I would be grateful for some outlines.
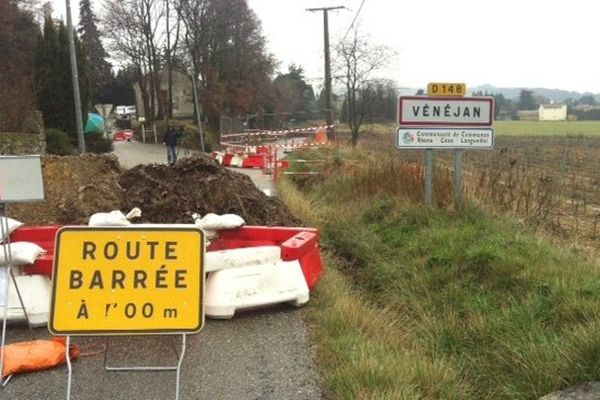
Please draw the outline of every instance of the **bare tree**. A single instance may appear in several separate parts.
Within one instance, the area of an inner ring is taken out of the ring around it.
[[[348,123],[351,133],[351,138],[353,146],[357,144],[361,125],[370,105],[369,99],[373,93],[373,87],[375,82],[372,78],[373,73],[385,67],[395,55],[389,47],[374,44],[365,36],[359,34],[359,27],[353,29],[352,36],[338,44],[335,49],[336,53],[335,67],[339,76],[338,80],[342,82],[346,90],[345,100],[347,105],[348,115]]]
[[[109,49],[113,51],[117,58],[134,67],[136,74],[137,81],[140,87],[145,114],[150,119],[161,118],[164,114],[166,98],[161,91],[160,77],[161,59],[160,50],[164,47],[165,35],[164,25],[165,9],[164,0],[107,0],[104,4],[104,35],[109,41]]]
[[[237,115],[258,111],[272,100],[271,77],[275,63],[273,57],[266,51],[266,42],[262,34],[260,22],[254,12],[249,8],[246,0],[174,0],[181,20],[185,27],[183,40],[186,54],[196,74],[202,78],[200,88],[202,104],[211,124],[216,125],[222,112]]]
[[[165,0],[166,12],[166,16],[165,20],[166,26],[166,58],[168,70],[168,97],[166,115],[168,120],[173,117],[173,59],[175,54],[177,53],[181,30],[181,20],[178,16],[179,14],[177,8],[178,4],[177,0]],[[176,9],[176,13],[174,14],[170,13],[173,5]],[[174,21],[174,27],[172,24]]]

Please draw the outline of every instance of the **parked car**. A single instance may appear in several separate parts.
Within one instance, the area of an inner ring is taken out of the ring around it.
[[[130,106],[120,105],[115,107],[115,115],[117,119],[128,119],[136,117],[136,107],[132,105]]]

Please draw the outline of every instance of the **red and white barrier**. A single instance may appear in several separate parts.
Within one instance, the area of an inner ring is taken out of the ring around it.
[[[306,133],[313,133],[319,130],[325,130],[325,131],[333,129],[335,125],[329,125],[325,126],[313,127],[305,128],[273,131],[269,130],[262,131],[256,132],[248,132],[238,133],[222,134],[221,136],[221,140],[226,139],[244,137],[269,136],[273,136],[277,137],[286,136],[291,134]]]
[[[229,319],[233,317],[236,311],[245,309],[286,302],[298,307],[306,304],[309,300],[309,289],[303,275],[299,261],[280,261],[275,263],[252,266],[247,266],[225,269],[209,273],[206,284],[205,301],[205,311],[207,317],[222,319]]]
[[[224,134],[221,135],[221,145],[226,147],[225,152],[220,152],[216,151],[212,153],[213,158],[222,165],[230,167],[247,168],[269,169],[273,164],[274,155],[278,149],[284,149],[284,153],[303,148],[319,147],[328,144],[326,132],[334,128],[334,125],[287,130],[251,132]],[[314,140],[310,140],[307,137],[302,140],[292,140],[292,144],[270,143],[266,143],[251,145],[247,142],[252,138],[267,140],[277,140],[290,135],[303,134],[309,134],[315,134]]]
[[[231,318],[237,310],[284,302],[289,302],[298,307],[309,301],[309,291],[313,289],[323,273],[320,251],[318,244],[319,234],[318,230],[311,228],[245,226],[237,229],[220,230],[217,238],[213,239],[207,249],[205,261],[205,268],[208,273],[205,302],[207,315],[216,318]],[[48,288],[29,291],[39,299],[44,299],[44,306],[48,306],[50,297],[42,294],[49,290],[49,280],[53,272],[54,245],[59,225],[21,227],[11,234],[11,241],[20,240],[34,242],[49,252],[32,265],[22,267],[25,274],[32,275],[43,275],[38,277],[18,277],[26,288],[28,280],[39,287],[40,279]],[[39,307],[39,322],[47,320],[47,308]]]

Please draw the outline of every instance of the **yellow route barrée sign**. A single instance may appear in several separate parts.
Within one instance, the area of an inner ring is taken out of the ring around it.
[[[80,335],[140,334],[170,334],[193,333],[201,330],[204,323],[203,299],[204,287],[204,232],[194,227],[145,228],[63,227],[57,234],[51,309],[48,327],[53,334]]]

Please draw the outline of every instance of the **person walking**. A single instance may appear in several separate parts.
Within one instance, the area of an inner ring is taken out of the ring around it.
[[[167,155],[168,165],[172,165],[176,162],[177,158],[177,152],[176,150],[178,142],[179,136],[177,132],[173,126],[169,126],[165,132],[163,138],[163,144],[165,144],[167,148]]]

